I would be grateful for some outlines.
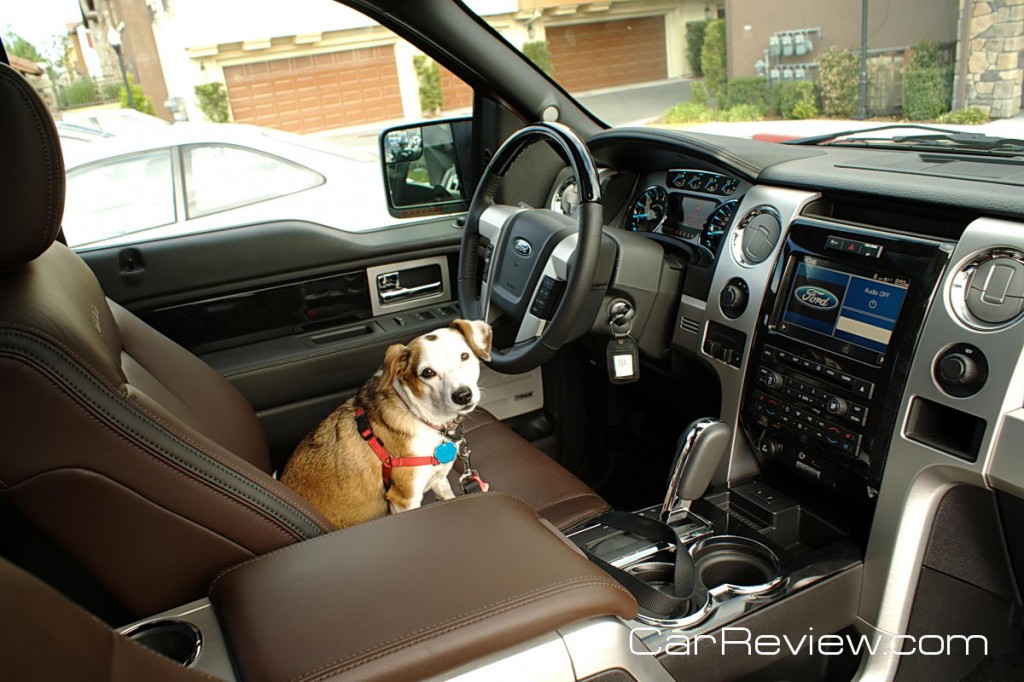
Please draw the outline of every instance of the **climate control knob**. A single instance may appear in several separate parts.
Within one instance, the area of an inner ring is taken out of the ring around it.
[[[961,353],[951,353],[941,358],[938,368],[940,378],[946,383],[956,386],[965,386],[971,384],[977,376],[977,363],[971,358]]]

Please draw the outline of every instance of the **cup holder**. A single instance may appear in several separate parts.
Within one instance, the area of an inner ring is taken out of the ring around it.
[[[718,587],[725,588],[732,593],[752,595],[768,592],[781,583],[783,577],[781,563],[777,556],[764,544],[744,537],[728,535],[718,535],[699,541],[691,549],[699,581],[709,590],[719,591]]]
[[[190,623],[178,620],[158,620],[142,623],[123,631],[123,635],[150,649],[155,651],[187,667],[191,666],[196,660],[202,648],[202,636],[200,630]]]

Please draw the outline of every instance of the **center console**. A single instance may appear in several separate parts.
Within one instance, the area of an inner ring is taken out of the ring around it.
[[[774,273],[755,334],[748,365],[740,422],[767,464],[777,464],[848,495],[866,500],[877,494],[895,419],[921,326],[950,252],[947,244],[870,230],[824,225],[805,219],[793,223]]]

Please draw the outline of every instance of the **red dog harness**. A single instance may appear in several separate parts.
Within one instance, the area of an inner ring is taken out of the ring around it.
[[[449,462],[442,462],[435,456],[428,456],[395,458],[390,455],[379,438],[375,435],[362,407],[357,407],[355,415],[355,419],[360,436],[365,440],[380,460],[382,464],[382,474],[385,490],[389,490],[391,483],[391,471],[395,467],[437,465]]]

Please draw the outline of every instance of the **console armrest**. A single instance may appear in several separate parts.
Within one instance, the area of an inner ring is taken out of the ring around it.
[[[242,680],[407,679],[429,677],[583,619],[606,615],[632,618],[638,609],[632,596],[577,551],[521,501],[498,493],[461,497],[339,531],[285,548],[227,570],[214,581],[210,595],[226,632]]]

